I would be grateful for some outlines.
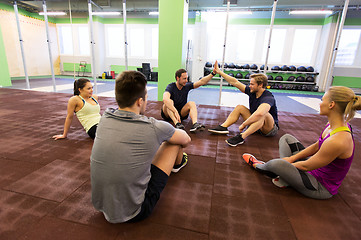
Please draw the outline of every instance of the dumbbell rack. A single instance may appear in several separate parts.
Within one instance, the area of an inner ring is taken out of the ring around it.
[[[307,91],[317,91],[317,88],[315,80],[316,76],[320,73],[314,72],[309,72],[291,71],[271,70],[267,70],[265,74],[272,73],[269,75],[274,75],[281,74],[285,75],[294,76],[297,78],[297,76],[305,76],[306,79],[308,75],[314,77],[314,82],[306,82],[288,81],[285,78],[283,81],[273,80],[268,80],[269,88],[274,89],[296,90]],[[232,72],[235,76],[238,73],[242,73],[242,75],[250,74],[259,72],[263,74],[264,70],[246,69],[225,68],[224,71],[227,74]],[[220,78],[217,74],[208,84],[211,85],[219,85]],[[249,83],[249,79],[241,78],[235,78],[241,82],[247,84]],[[229,86],[228,82],[224,80],[222,86]],[[203,67],[211,72],[213,68],[207,67]]]

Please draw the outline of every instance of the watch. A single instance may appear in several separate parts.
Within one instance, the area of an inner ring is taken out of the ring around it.
[[[212,71],[211,74],[214,76],[217,74]]]

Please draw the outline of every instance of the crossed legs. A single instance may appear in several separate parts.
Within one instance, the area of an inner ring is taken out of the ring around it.
[[[184,105],[179,114],[181,119],[186,117],[189,114],[193,124],[197,122],[198,119],[196,118],[198,117],[197,112],[197,108],[195,102],[191,101]],[[171,119],[174,124],[174,125],[178,123],[177,117],[175,115],[171,110],[167,108],[165,104],[163,104],[162,108],[163,112],[166,117]],[[173,104],[173,101],[172,102]]]

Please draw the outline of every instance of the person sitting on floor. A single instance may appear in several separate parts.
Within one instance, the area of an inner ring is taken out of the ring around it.
[[[320,104],[320,115],[324,115],[328,117],[328,122],[317,141],[313,144],[306,148],[292,135],[286,134],[279,139],[279,150],[280,158],[271,160],[266,163],[256,159],[255,157],[247,153],[243,154],[243,159],[257,170],[273,178],[272,181],[276,186],[282,187],[291,186],[302,194],[308,197],[318,199],[327,199],[338,193],[339,188],[349,169],[354,157],[355,145],[351,127],[348,122],[354,117],[356,110],[361,110],[361,102],[360,97],[356,96],[353,91],[349,88],[341,86],[333,86],[324,95]]]
[[[228,127],[233,124],[242,116],[244,122],[239,126],[240,134],[226,140],[227,144],[233,147],[243,143],[247,137],[255,132],[257,132],[264,136],[269,137],[275,136],[279,129],[276,101],[272,93],[267,90],[266,89],[268,82],[267,76],[263,74],[254,74],[250,75],[250,82],[248,86],[238,81],[237,79],[226,74],[219,69],[217,61],[216,60],[214,71],[219,74],[229,83],[241,91],[249,96],[249,109],[243,105],[237,105],[228,117],[225,122],[213,129],[208,129],[209,132],[219,134],[229,134]]]
[[[59,135],[55,135],[52,137],[54,140],[63,139],[67,137],[73,118],[75,112],[78,119],[90,137],[94,139],[98,124],[101,117],[100,112],[100,106],[98,102],[98,97],[95,95],[93,95],[93,87],[90,81],[84,78],[79,79],[74,81],[74,95],[69,99],[67,107],[67,115],[65,121],[64,127],[63,134]]]
[[[176,82],[171,83],[167,86],[163,95],[163,105],[161,111],[161,115],[164,120],[173,122],[176,128],[185,129],[181,121],[188,118],[188,114],[192,121],[192,126],[189,132],[195,132],[198,130],[204,130],[205,126],[198,122],[197,108],[195,102],[191,101],[187,103],[188,94],[190,90],[198,88],[208,83],[212,78],[215,75],[214,70],[208,75],[202,78],[196,82],[188,82],[188,75],[186,69],[178,69],[175,74]]]
[[[115,90],[115,95],[118,105],[118,109],[108,108],[102,117],[99,124],[91,155],[91,186],[92,202],[95,208],[103,213],[107,221],[112,223],[131,222],[136,222],[144,219],[150,215],[157,202],[171,172],[177,172],[187,164],[188,158],[187,154],[183,152],[183,148],[187,146],[191,140],[189,136],[185,131],[175,128],[169,123],[144,116],[147,103],[146,77],[141,73],[136,71],[124,71],[116,77]]]

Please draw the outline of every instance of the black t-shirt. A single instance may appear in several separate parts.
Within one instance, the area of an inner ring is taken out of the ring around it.
[[[256,93],[251,93],[250,90],[249,86],[246,86],[245,91],[245,95],[246,93],[249,97],[249,105],[251,114],[253,114],[262,103],[266,103],[270,105],[271,107],[269,111],[269,112],[272,116],[274,120],[276,125],[279,127],[278,122],[278,117],[277,110],[276,101],[273,95],[270,91],[266,90],[263,93],[259,98],[256,97]]]
[[[188,94],[190,90],[194,89],[194,87],[193,82],[187,82],[185,86],[180,90],[177,87],[175,82],[173,82],[168,85],[165,90],[166,91],[170,93],[170,99],[173,100],[175,108],[180,112],[183,107],[187,102]]]

